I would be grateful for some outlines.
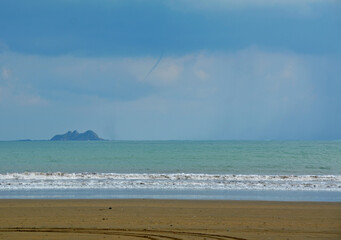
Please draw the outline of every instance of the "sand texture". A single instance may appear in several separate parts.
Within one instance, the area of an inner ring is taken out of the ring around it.
[[[237,201],[147,200],[0,200],[0,239],[14,240],[27,239],[80,239],[84,240],[97,239],[142,239],[159,240],[163,239],[172,240],[190,239],[207,240],[213,239],[218,240],[233,239],[237,240],[268,239],[341,239],[341,203],[276,202]]]

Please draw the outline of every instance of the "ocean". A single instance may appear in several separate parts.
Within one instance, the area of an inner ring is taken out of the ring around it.
[[[169,199],[215,199],[248,200],[307,201],[341,201],[341,141],[97,141],[74,141],[63,142],[41,141],[2,141],[0,145],[0,198],[65,198],[146,198]]]

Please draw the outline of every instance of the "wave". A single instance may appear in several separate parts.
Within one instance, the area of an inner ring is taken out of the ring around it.
[[[148,189],[207,190],[279,190],[336,191],[341,192],[341,175],[242,175],[232,174],[228,175],[220,174],[203,174],[181,173],[167,174],[157,173],[153,174],[145,173],[131,173],[127,174],[117,173],[74,173],[52,172],[25,172],[23,173],[10,173],[0,174],[0,190],[19,190],[42,189]]]

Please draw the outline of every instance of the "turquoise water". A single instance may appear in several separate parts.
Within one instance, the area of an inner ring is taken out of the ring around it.
[[[59,172],[76,173],[85,172],[108,173],[196,173],[219,174],[262,174],[266,175],[283,174],[290,174],[303,175],[307,174],[328,175],[336,175],[341,174],[341,141],[313,142],[298,142],[290,141],[286,142],[272,141],[184,141],[116,141],[94,142],[63,142],[33,141],[31,142],[0,142],[0,173],[31,172]]]
[[[341,141],[316,142],[290,141],[283,142],[275,141],[117,141],[91,142],[66,142],[32,141],[30,142],[0,142],[0,198],[169,198],[192,199],[226,199],[318,201],[341,201]]]

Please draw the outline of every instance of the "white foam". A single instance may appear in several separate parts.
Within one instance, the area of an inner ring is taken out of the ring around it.
[[[23,173],[14,173],[0,174],[0,190],[58,189],[154,189],[203,190],[207,189],[218,190],[294,190],[341,191],[341,175],[235,175],[213,174],[193,174],[187,173],[165,174],[138,174],[102,173],[70,173],[54,172],[50,173],[40,172],[25,172]]]

